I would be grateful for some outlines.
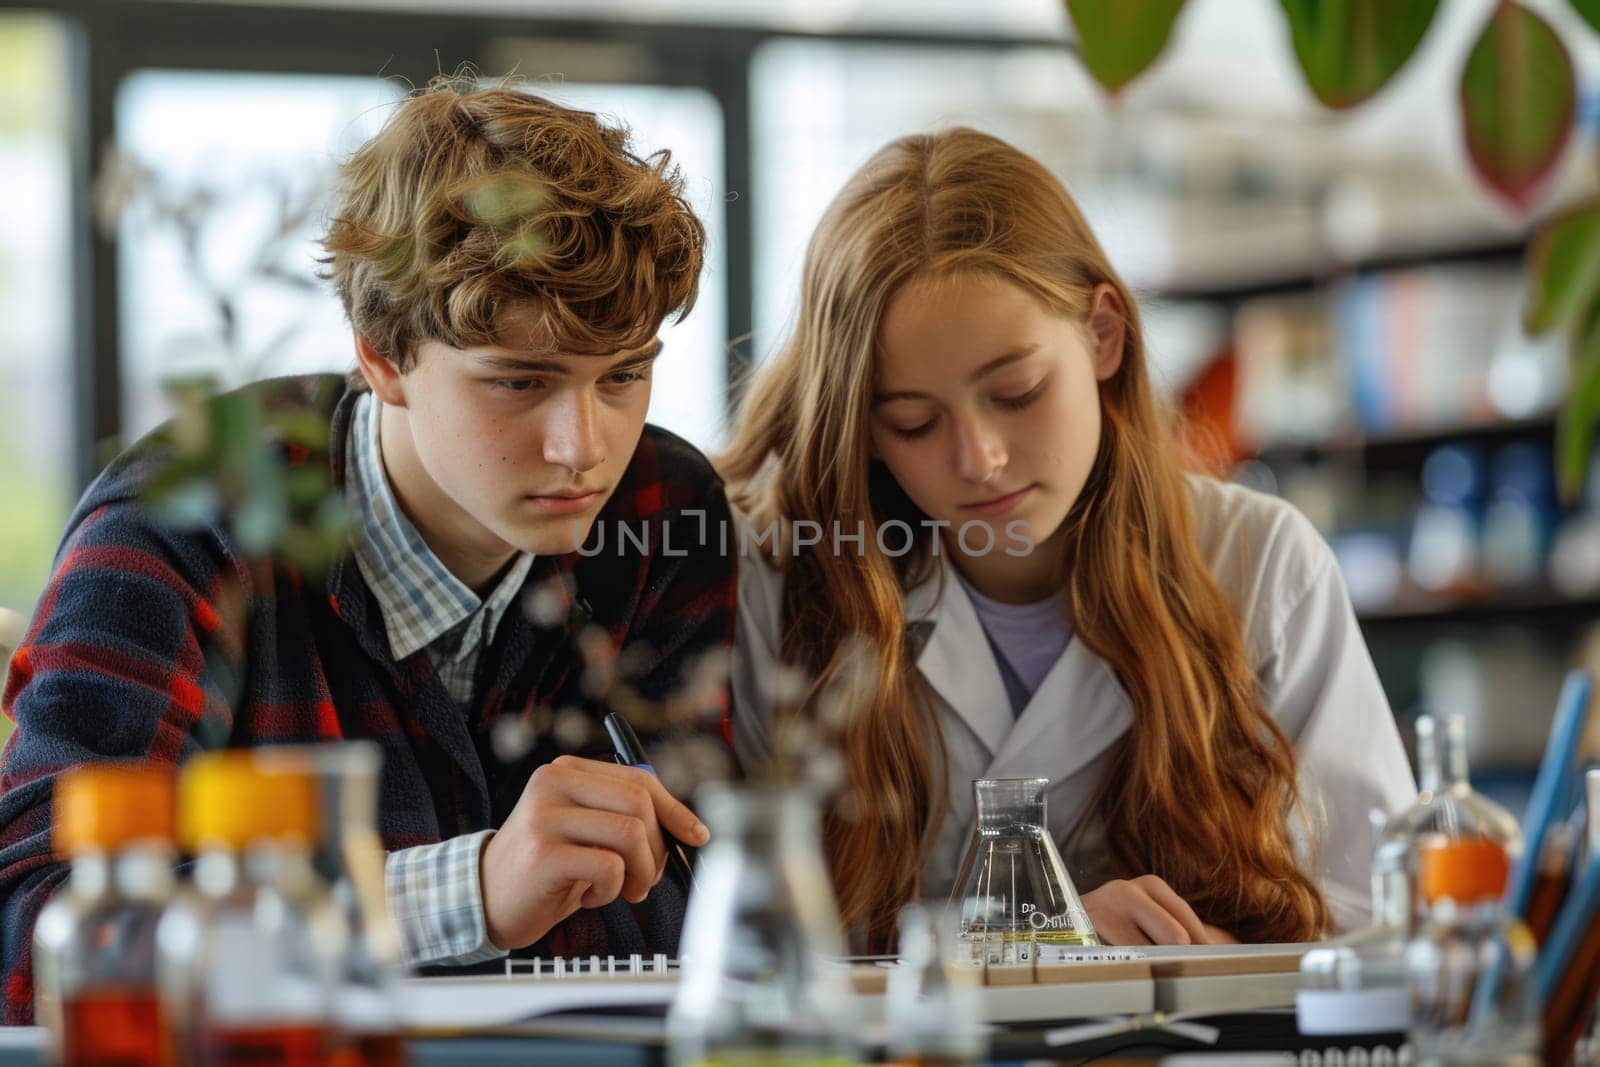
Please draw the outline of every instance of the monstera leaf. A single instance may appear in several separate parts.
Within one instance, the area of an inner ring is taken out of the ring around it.
[[[1107,89],[1116,92],[1146,69],[1164,49],[1184,0],[1067,0],[1066,6],[1075,28],[1083,61],[1093,77]]]
[[[1497,4],[1464,67],[1460,85],[1463,133],[1473,166],[1492,190],[1516,208],[1526,208],[1534,192],[1551,173],[1572,133],[1576,101],[1574,70],[1567,49],[1545,21],[1523,5],[1509,0]]]
[[[1311,90],[1326,107],[1340,109],[1356,106],[1380,90],[1407,61],[1424,35],[1438,7],[1438,0],[1281,0],[1289,21],[1294,50]]]

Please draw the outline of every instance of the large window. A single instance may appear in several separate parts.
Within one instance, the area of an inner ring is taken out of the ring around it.
[[[715,98],[703,89],[654,86],[561,83],[536,85],[536,92],[565,105],[592,111],[631,130],[633,147],[641,156],[666,148],[685,174],[687,198],[707,229],[707,259],[696,307],[681,323],[669,322],[662,330],[663,352],[655,371],[648,420],[683,436],[705,451],[720,446],[725,430],[727,343],[727,284],[724,210],[724,153],[722,112]]]
[[[1217,317],[1200,308],[1176,306],[1152,292],[1179,272],[1179,250],[1196,243],[1184,235],[1168,156],[1186,147],[1185,134],[1154,111],[1130,118],[1111,105],[1067,48],[1049,45],[898,46],[823,40],[778,39],[757,49],[751,64],[752,161],[754,192],[754,355],[765,359],[788,334],[796,306],[805,245],[828,203],[855,170],[893,138],[964,124],[995,135],[1037,158],[1064,181],[1120,276],[1139,293],[1154,381],[1159,389],[1179,388],[1213,354],[1221,333]],[[1229,238],[1199,240],[1205,250],[1228,247]]]
[[[122,430],[128,441],[146,432],[169,415],[161,384],[171,378],[208,373],[227,386],[278,375],[347,370],[354,364],[350,333],[332,288],[315,278],[328,195],[337,162],[379,128],[401,89],[378,78],[157,71],[129,76],[117,92],[117,144],[133,168],[132,198],[121,216]]]
[[[752,154],[755,195],[754,229],[755,355],[763,359],[786,332],[796,302],[804,247],[823,210],[850,174],[882,146],[897,137],[964,123],[1000,136],[1035,154],[1070,179],[1074,163],[1081,171],[1086,153],[1076,150],[1086,125],[1067,122],[1068,107],[1075,101],[1103,109],[1079,64],[1063,48],[932,48],[780,39],[758,49],[751,63]],[[1114,259],[1125,269],[1134,250],[1119,247],[1114,233],[1101,233]],[[1080,197],[1091,191],[1073,187]]]
[[[123,429],[130,440],[167,417],[162,381],[207,372],[229,385],[274,375],[348,369],[353,363],[349,330],[330,287],[315,278],[331,180],[338,160],[377,130],[401,91],[393,84],[374,78],[147,71],[128,77],[117,96],[118,143],[140,177],[120,225],[122,239]],[[538,86],[538,92],[564,103],[597,111],[633,129],[635,146],[643,153],[669,147],[687,176],[689,198],[707,224],[710,254],[700,299],[691,317],[664,330],[665,351],[656,378],[649,418],[709,449],[721,440],[725,383],[726,303],[722,211],[722,119],[714,97],[700,89],[560,84]]]
[[[54,550],[75,494],[70,286],[70,163],[67,133],[66,36],[59,23],[43,17],[0,15],[0,167],[7,195],[0,197],[0,605],[28,614],[47,580]]]

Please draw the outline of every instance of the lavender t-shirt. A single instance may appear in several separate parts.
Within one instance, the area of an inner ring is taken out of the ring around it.
[[[1063,598],[1060,594],[1031,604],[1017,605],[1003,603],[982,595],[957,573],[973,605],[997,662],[1013,713],[1019,716],[1049,671],[1068,646],[1072,631]]]

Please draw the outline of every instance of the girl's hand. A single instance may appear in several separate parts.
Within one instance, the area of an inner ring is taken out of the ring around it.
[[[1206,943],[1213,944],[1239,944],[1238,939],[1228,931],[1209,924],[1202,924],[1206,935]]]
[[[1146,944],[1179,945],[1215,943],[1212,934],[1228,936],[1222,931],[1206,927],[1188,904],[1160,878],[1153,875],[1147,875],[1131,880],[1114,880],[1081,897],[1082,902],[1101,941],[1114,945],[1135,945]]]

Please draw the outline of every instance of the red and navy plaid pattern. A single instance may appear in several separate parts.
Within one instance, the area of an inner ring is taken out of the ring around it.
[[[50,582],[12,664],[2,708],[17,724],[0,769],[0,958],[5,974],[4,1023],[27,1023],[32,1019],[31,944],[35,917],[67,872],[50,851],[51,794],[56,773],[85,761],[136,758],[177,763],[204,749],[365,738],[383,746],[379,828],[390,851],[500,826],[535,768],[564,751],[547,730],[520,759],[504,765],[495,756],[491,735],[500,719],[542,708],[581,708],[594,717],[598,740],[601,711],[581,688],[582,660],[570,636],[573,621],[545,630],[520,611],[509,611],[479,666],[477,706],[465,715],[445,690],[425,650],[394,662],[375,599],[348,557],[315,582],[284,561],[244,559],[223,530],[179,531],[162,526],[137,502],[141,490],[162,468],[166,455],[151,437],[120,457],[91,485],[70,520]],[[648,426],[622,481],[599,518],[602,523],[651,524],[651,553],[609,538],[603,553],[539,558],[528,577],[528,590],[556,577],[565,584],[578,620],[604,627],[618,647],[641,642],[653,653],[635,685],[649,699],[670,695],[696,658],[731,648],[735,603],[734,554],[717,551],[717,532],[729,518],[722,485],[703,456],[672,434]],[[676,952],[685,899],[674,879],[663,879],[645,902],[579,912],[529,952],[572,955]],[[291,457],[299,462],[328,462],[341,486],[353,395],[332,375],[270,381],[253,386],[272,408],[312,409],[330,420],[329,454]],[[705,727],[726,741],[726,699],[719,722],[709,715]],[[670,527],[671,554],[660,552],[662,525]],[[600,742],[588,755],[609,754]]]

